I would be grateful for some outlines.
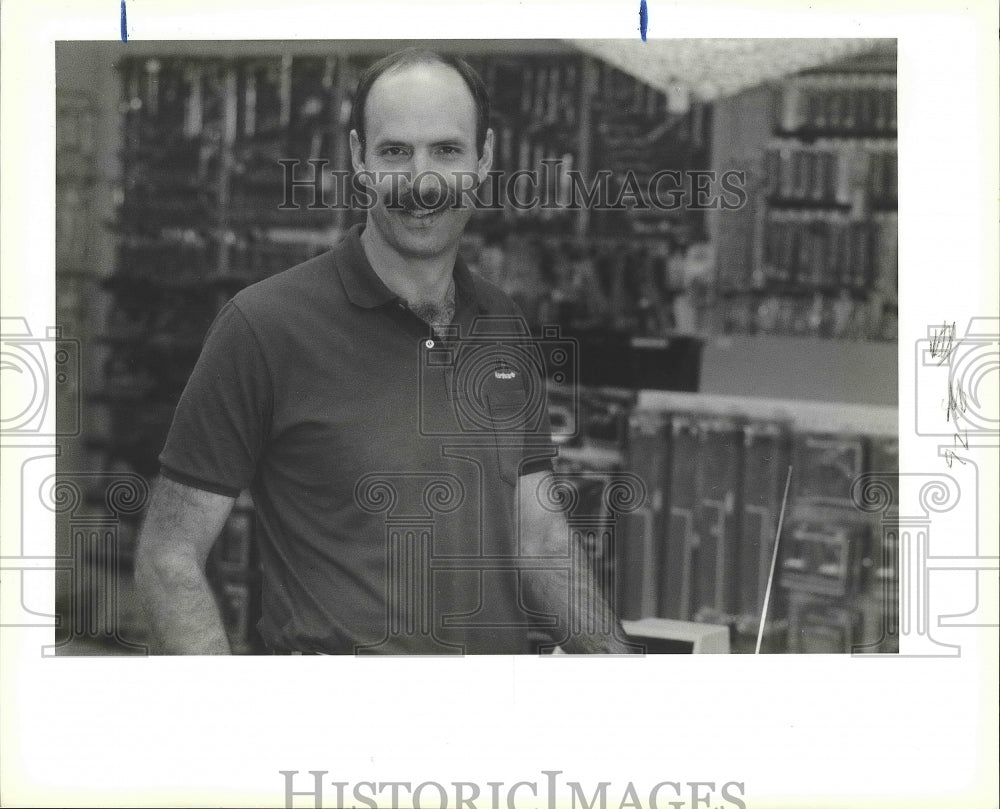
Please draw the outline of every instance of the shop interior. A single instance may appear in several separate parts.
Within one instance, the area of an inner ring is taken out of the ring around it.
[[[534,334],[557,335],[574,354],[571,374],[549,379],[548,405],[559,454],[555,468],[580,491],[568,524],[585,548],[595,575],[627,625],[664,630],[662,652],[889,653],[898,651],[896,551],[892,521],[898,499],[896,51],[892,40],[484,41],[427,43],[465,58],[482,74],[491,95],[496,169],[508,174],[558,163],[588,177],[605,172],[612,198],[621,197],[627,175],[646,189],[657,171],[701,177],[713,189],[730,177],[730,194],[687,194],[678,206],[574,206],[568,178],[550,177],[551,205],[522,210],[509,203],[474,214],[461,249],[468,265],[516,299]],[[60,392],[63,436],[56,474],[75,497],[56,502],[56,551],[70,563],[56,573],[56,654],[141,654],[149,637],[130,572],[136,539],[172,413],[215,312],[241,288],[327,250],[362,213],[331,205],[285,206],[287,157],[322,165],[321,179],[350,169],[347,119],[354,87],[365,66],[408,42],[213,42],[57,43],[56,320],[77,366]],[[260,609],[252,498],[242,494],[211,556],[207,570],[236,653],[264,653],[254,625]],[[619,474],[638,475],[646,490],[641,502],[619,510],[607,490]],[[722,647],[698,643],[699,627],[724,634]]]

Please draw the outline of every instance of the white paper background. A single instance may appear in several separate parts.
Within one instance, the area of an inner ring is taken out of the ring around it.
[[[0,629],[2,676],[2,805],[283,806],[283,769],[300,770],[297,788],[308,788],[309,769],[328,770],[327,781],[544,781],[543,769],[563,770],[562,780],[580,780],[589,795],[600,781],[611,781],[609,796],[620,796],[631,780],[645,803],[649,787],[660,781],[743,781],[749,809],[863,806],[989,807],[997,804],[997,630],[933,628],[935,638],[961,646],[959,659],[859,659],[818,656],[745,656],[590,660],[562,659],[367,660],[314,658],[42,659],[51,629]],[[679,4],[649,0],[649,37],[899,37],[900,411],[902,471],[948,472],[935,440],[913,436],[914,408],[940,406],[941,391],[917,391],[912,348],[932,324],[997,314],[997,12],[993,3],[812,3]],[[54,39],[119,39],[118,1],[4,3],[2,33],[2,314],[25,317],[36,331],[54,322]],[[129,0],[128,15],[131,39],[637,37],[638,3],[158,3]],[[982,554],[997,555],[996,448],[967,454],[979,463],[978,524],[967,469],[951,470],[965,482],[962,508],[934,526],[936,537],[952,531],[958,548],[978,529]],[[930,574],[931,620],[974,607],[974,574],[945,571]],[[16,555],[22,516],[33,538],[52,536],[52,513],[32,506],[25,513],[8,497],[2,502],[3,556]],[[3,491],[17,490],[18,459],[5,451]],[[980,591],[980,613],[997,618],[996,587]],[[517,807],[546,806],[523,791]],[[34,575],[31,595],[46,598],[45,585]],[[3,569],[0,587],[10,594],[13,573]],[[432,790],[424,806],[438,805]]]

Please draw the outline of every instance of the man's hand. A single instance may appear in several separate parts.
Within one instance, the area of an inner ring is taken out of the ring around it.
[[[519,477],[518,489],[520,543],[519,554],[523,557],[543,557],[553,559],[552,570],[524,570],[523,577],[530,591],[543,606],[545,611],[558,616],[564,636],[553,638],[566,653],[640,654],[642,648],[627,643],[625,634],[610,605],[598,590],[582,548],[570,548],[571,539],[563,513],[545,508],[539,499],[539,489],[551,473],[542,471]]]
[[[156,484],[140,537],[135,564],[135,575],[141,599],[152,629],[158,652],[170,654],[230,654],[231,650],[217,606],[204,573],[207,557],[232,508],[235,498],[210,493],[161,477]]]

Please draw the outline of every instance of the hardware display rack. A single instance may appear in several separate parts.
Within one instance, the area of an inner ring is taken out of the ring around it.
[[[895,342],[897,318],[897,221],[896,90],[895,53],[852,58],[843,64],[806,71],[777,84],[771,139],[750,173],[750,201],[755,213],[747,254],[719,262],[717,293],[720,301],[717,326],[722,333],[768,334]]]

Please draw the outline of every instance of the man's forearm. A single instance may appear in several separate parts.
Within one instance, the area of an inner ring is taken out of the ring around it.
[[[136,565],[136,581],[157,648],[157,652],[167,654],[231,654],[230,646],[212,591],[197,559],[176,551],[147,549],[138,555]]]
[[[583,547],[570,530],[562,510],[562,498],[553,496],[552,485],[559,485],[559,479],[544,471],[522,476],[519,481],[520,547],[526,559],[531,559],[530,568],[521,572],[533,601],[545,612],[558,617],[559,627],[552,638],[564,651],[572,653],[607,653],[620,654],[641,652],[640,648],[628,643],[613,608],[597,586]],[[538,565],[543,560],[552,564]]]
[[[141,534],[136,559],[136,582],[158,652],[172,654],[227,654],[231,651],[218,608],[204,573],[207,556],[231,509],[234,498],[197,490],[162,476],[155,485]]]
[[[572,568],[568,571],[555,569],[531,571],[527,578],[530,590],[545,612],[556,615],[564,628],[559,644],[563,651],[576,654],[587,653],[623,654],[640,652],[639,648],[626,642],[625,634],[611,606],[600,591],[580,549],[570,555]]]

